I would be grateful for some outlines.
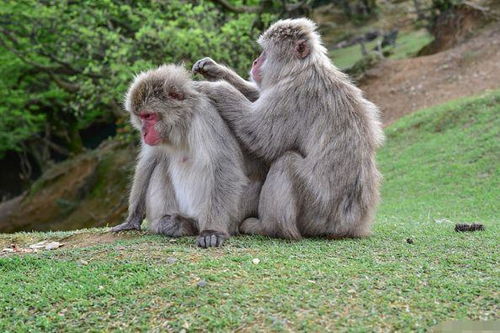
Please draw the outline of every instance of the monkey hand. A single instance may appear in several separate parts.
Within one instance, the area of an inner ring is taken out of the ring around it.
[[[193,73],[197,73],[202,75],[208,80],[213,81],[223,79],[224,73],[224,68],[215,62],[215,61],[208,57],[206,57],[200,60],[199,60],[194,64],[192,69]]]
[[[112,228],[111,227],[111,232],[116,232],[132,230],[136,230],[140,231],[141,229],[141,221],[138,219],[129,219],[127,221]]]
[[[214,247],[218,247],[222,245],[225,240],[229,238],[229,236],[225,233],[212,230],[205,230],[200,233],[200,234],[197,239],[197,244],[198,246],[203,248]]]

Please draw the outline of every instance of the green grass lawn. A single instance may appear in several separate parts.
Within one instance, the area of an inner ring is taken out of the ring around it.
[[[195,248],[193,237],[175,240],[141,233],[132,233],[114,236],[99,228],[89,231],[0,235],[1,247],[14,242],[21,245],[32,244],[41,239],[59,240],[67,245],[60,249],[32,254],[4,254],[0,259],[0,332],[51,331],[153,330],[220,331],[234,330],[251,331],[319,331],[426,330],[441,322],[453,319],[499,320],[500,271],[498,255],[500,248],[499,207],[500,91],[452,102],[405,117],[386,130],[387,141],[378,158],[384,175],[383,198],[373,236],[365,239],[332,241],[313,239],[295,242],[248,236],[231,238],[223,248],[206,250]],[[458,222],[480,222],[486,225],[485,232],[455,233],[453,225]]]
[[[396,46],[392,50],[394,53],[388,58],[395,59],[400,59],[414,56],[420,49],[432,40],[432,36],[425,30],[417,30],[419,31],[401,32],[396,42]],[[362,59],[361,46],[357,44],[346,48],[338,49],[330,52],[331,59],[337,67],[343,70],[349,69],[351,67],[357,62]],[[366,43],[366,49],[370,51],[377,45],[377,41]]]

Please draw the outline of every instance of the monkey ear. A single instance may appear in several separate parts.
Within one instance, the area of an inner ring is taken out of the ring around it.
[[[294,45],[296,55],[301,59],[302,59],[308,56],[310,52],[310,47],[307,41],[307,40],[302,39],[295,42],[295,47]]]
[[[175,87],[171,86],[172,87],[167,87],[166,91],[167,97],[173,99],[183,101],[185,98],[184,94]]]

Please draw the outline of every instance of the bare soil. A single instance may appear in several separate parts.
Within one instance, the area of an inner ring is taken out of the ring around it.
[[[368,71],[359,85],[364,90],[367,97],[381,108],[384,125],[390,124],[401,117],[422,108],[428,107],[461,97],[475,95],[489,89],[500,89],[500,23],[496,22],[484,28],[474,37],[451,49],[432,55],[408,59],[383,61]]]

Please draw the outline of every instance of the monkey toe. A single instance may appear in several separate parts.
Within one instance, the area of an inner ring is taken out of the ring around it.
[[[197,245],[200,247],[205,248],[214,247],[218,247],[222,246],[223,242],[228,238],[226,234],[224,233],[211,230],[204,230],[199,236],[197,240]]]
[[[119,232],[123,231],[136,230],[140,231],[141,230],[141,226],[140,225],[136,223],[125,222],[123,223],[112,228],[111,227],[111,232]]]

